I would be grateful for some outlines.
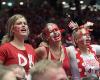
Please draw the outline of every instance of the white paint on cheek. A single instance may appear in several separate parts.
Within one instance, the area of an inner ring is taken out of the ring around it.
[[[48,29],[51,29],[51,25],[50,26],[49,24]]]
[[[49,31],[53,29],[53,28],[52,24],[48,24],[48,29]]]
[[[50,36],[53,40],[54,34],[54,33],[50,33]]]
[[[83,29],[81,31],[83,34],[87,32],[85,31],[87,30]]]
[[[86,43],[87,37],[85,36],[82,37],[82,38],[84,42],[85,45]]]

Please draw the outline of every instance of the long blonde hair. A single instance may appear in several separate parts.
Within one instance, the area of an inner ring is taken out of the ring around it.
[[[12,40],[13,40],[14,34],[13,36],[12,29],[16,21],[20,18],[25,18],[26,22],[27,21],[25,17],[23,15],[19,14],[16,14],[14,15],[8,19],[8,20],[5,27],[6,29],[7,34],[3,36],[1,43],[2,44],[9,42]]]

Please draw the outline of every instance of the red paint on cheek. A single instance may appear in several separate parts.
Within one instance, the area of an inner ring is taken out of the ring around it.
[[[50,36],[50,32],[48,30],[46,33],[47,38],[48,37]]]
[[[86,29],[86,34],[89,34],[89,29]]]
[[[81,31],[80,30],[78,37],[79,35],[78,42],[79,43],[83,43],[84,42],[83,39],[83,35]]]
[[[13,26],[13,31],[17,31],[15,32],[19,31],[19,29],[16,25],[14,28]]]
[[[43,31],[44,36],[47,38],[50,36],[50,32],[48,30],[44,30],[46,31]]]
[[[82,32],[79,33],[79,38],[82,38]]]

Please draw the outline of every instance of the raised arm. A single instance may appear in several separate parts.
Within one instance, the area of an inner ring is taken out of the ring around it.
[[[72,76],[72,80],[80,80],[80,76],[78,67],[77,62],[75,51],[75,50],[74,46],[71,46],[67,48],[68,54],[69,52],[70,60],[71,70]]]

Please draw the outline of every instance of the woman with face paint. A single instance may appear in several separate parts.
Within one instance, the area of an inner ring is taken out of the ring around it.
[[[18,64],[18,65],[23,66],[27,74],[29,73],[29,69],[34,65],[35,59],[35,51],[31,45],[24,43],[24,41],[29,34],[29,29],[26,18],[22,15],[18,14],[16,14],[14,15],[8,19],[8,21],[6,25],[7,31],[7,32],[6,36],[3,37],[2,44],[0,48],[0,64],[7,66]]]
[[[89,31],[89,29],[84,27],[80,27],[82,28],[77,28],[77,29],[73,31],[73,37],[76,47],[72,47],[72,46],[69,47],[69,51],[71,56],[71,63],[73,78],[73,80],[99,80],[100,74],[100,64],[98,60],[97,61],[97,56],[95,55],[100,55],[100,45],[91,45],[91,39]]]
[[[53,60],[51,61],[58,62],[62,62],[63,66],[66,71],[67,75],[70,76],[71,75],[70,70],[70,62],[68,54],[66,49],[63,45],[62,47],[61,38],[62,38],[61,35],[60,29],[58,27],[55,23],[47,23],[44,29],[43,28],[43,33],[42,34],[44,38],[45,36],[45,40],[47,41],[45,41],[47,44],[43,46],[43,45],[37,48],[36,50],[37,56],[39,60],[44,59]]]

